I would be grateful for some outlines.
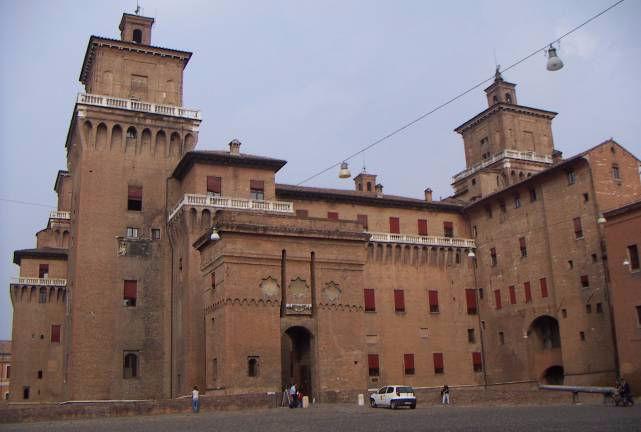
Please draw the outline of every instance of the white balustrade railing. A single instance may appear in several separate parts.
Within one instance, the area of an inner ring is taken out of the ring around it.
[[[70,220],[71,218],[71,213],[68,211],[51,211],[50,214],[50,219],[61,219]]]
[[[77,103],[81,104],[106,107],[124,109],[132,111],[146,112],[185,118],[197,120],[201,120],[201,114],[199,110],[189,109],[177,106],[157,104],[128,99],[118,98],[107,96],[79,93],[77,99]]]
[[[370,236],[370,241],[375,242],[398,243],[402,243],[420,245],[468,248],[472,249],[476,247],[473,239],[458,238],[438,236],[429,236],[387,233],[369,232]]]
[[[542,155],[531,152],[520,151],[508,149],[494,155],[488,159],[478,163],[467,169],[453,176],[453,183],[472,174],[477,171],[505,158],[509,158],[521,160],[538,162],[550,164],[553,162],[552,157],[547,155]]]
[[[11,279],[11,284],[27,285],[38,286],[67,286],[67,280],[59,278],[43,278],[21,277],[15,277]]]
[[[171,209],[168,220],[171,220],[178,212],[182,206],[198,206],[216,208],[223,208],[260,211],[280,213],[294,213],[293,202],[254,200],[239,198],[233,198],[211,195],[189,194],[185,194],[182,200],[180,201]]]

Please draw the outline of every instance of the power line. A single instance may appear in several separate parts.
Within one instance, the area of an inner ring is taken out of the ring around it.
[[[339,166],[342,162],[347,161],[394,136],[424,119],[430,115],[462,97],[493,79],[494,75],[478,83],[472,87],[462,92],[411,121],[398,128],[368,145],[338,162],[307,178],[296,184],[301,185],[325,173],[326,172]],[[506,72],[544,50],[550,45],[557,42],[578,30],[589,23],[625,1],[626,0],[620,0],[593,16],[556,39],[535,50],[526,56],[500,71],[501,72]]]
[[[48,208],[52,209],[56,209],[57,207],[56,206],[48,205],[40,203],[25,201],[15,200],[11,199],[3,198],[0,197],[0,201],[8,202],[13,203],[19,204],[36,206]]]

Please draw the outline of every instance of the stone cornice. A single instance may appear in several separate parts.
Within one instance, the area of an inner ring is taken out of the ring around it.
[[[482,121],[500,111],[506,111],[529,115],[532,116],[553,119],[557,114],[556,112],[548,111],[529,107],[501,102],[493,105],[466,122],[454,129],[454,131],[461,134],[471,127],[477,125]]]

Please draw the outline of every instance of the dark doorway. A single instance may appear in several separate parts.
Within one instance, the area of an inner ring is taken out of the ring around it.
[[[564,370],[562,366],[552,366],[545,371],[543,375],[542,380],[545,384],[556,385],[562,385],[564,381]]]
[[[311,348],[312,344],[312,335],[306,328],[299,326],[294,326],[286,330],[282,338],[282,356],[283,360],[282,369],[282,383],[283,387],[289,387],[293,382],[304,395],[312,395],[312,374],[313,356]]]

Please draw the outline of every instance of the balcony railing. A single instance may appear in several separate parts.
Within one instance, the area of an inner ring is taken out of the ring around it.
[[[50,219],[57,219],[70,220],[71,218],[71,213],[68,211],[51,211],[50,214]]]
[[[171,220],[178,212],[182,206],[198,206],[216,208],[223,208],[259,211],[290,214],[294,212],[292,202],[254,200],[238,198],[231,198],[211,195],[185,194],[182,200],[176,204],[169,214],[168,220]]]
[[[474,173],[502,159],[507,158],[551,164],[553,161],[551,156],[537,154],[533,152],[527,152],[508,149],[494,155],[488,159],[478,163],[467,169],[453,176],[453,183]]]
[[[370,235],[370,241],[374,242],[397,243],[401,243],[418,245],[435,246],[466,248],[472,249],[476,248],[474,239],[454,238],[438,236],[427,236],[389,233],[368,232]]]
[[[42,278],[20,277],[11,278],[11,284],[25,285],[38,286],[67,286],[67,280],[58,278]]]
[[[199,110],[189,109],[177,106],[156,104],[147,102],[92,94],[79,93],[77,99],[78,104],[115,108],[133,111],[144,112],[178,117],[196,120],[201,120],[201,114]]]

